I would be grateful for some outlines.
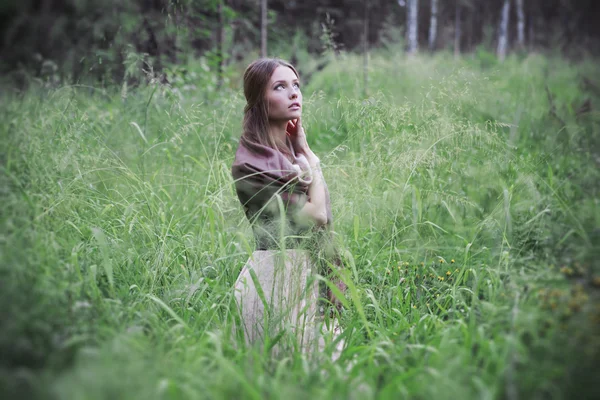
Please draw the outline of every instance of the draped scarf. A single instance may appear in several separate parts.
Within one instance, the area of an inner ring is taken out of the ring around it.
[[[281,152],[262,144],[240,141],[231,170],[235,183],[236,193],[252,226],[259,249],[276,248],[277,244],[267,238],[276,230],[275,226],[268,228],[270,222],[277,219],[279,212],[277,202],[273,201],[277,193],[281,197],[287,219],[291,226],[292,235],[302,229],[302,221],[295,220],[295,214],[310,198],[308,189],[313,179],[313,174],[322,171],[312,171],[307,159],[303,154],[297,153],[286,137],[286,143],[292,154],[293,163]],[[325,189],[327,221],[326,225],[313,227],[313,236],[319,249],[319,254],[335,266],[342,267],[342,262],[333,240],[333,219],[329,191],[323,176],[322,181]]]
[[[252,222],[256,212],[263,209],[264,205],[270,201],[275,194],[279,194],[283,200],[286,211],[292,212],[303,206],[310,198],[308,189],[313,179],[313,172],[305,155],[297,153],[288,141],[288,146],[292,154],[293,162],[278,150],[256,143],[248,143],[240,141],[231,170],[235,182],[236,192],[249,220]],[[333,229],[333,219],[329,192],[326,182],[322,179],[325,189],[327,221],[325,228]]]

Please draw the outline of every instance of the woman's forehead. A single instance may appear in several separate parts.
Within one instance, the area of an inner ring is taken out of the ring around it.
[[[291,81],[297,79],[298,79],[296,75],[293,70],[288,67],[284,66],[278,66],[274,71],[271,77],[270,82],[273,83],[280,80],[285,81]]]

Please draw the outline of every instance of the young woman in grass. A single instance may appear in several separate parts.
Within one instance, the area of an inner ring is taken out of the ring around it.
[[[279,59],[259,59],[248,66],[244,74],[244,94],[247,101],[244,112],[243,131],[232,168],[237,194],[253,230],[257,247],[242,270],[235,284],[236,298],[246,343],[252,343],[284,335],[285,327],[291,327],[293,343],[300,339],[300,345],[305,351],[316,345],[318,312],[319,286],[313,275],[321,270],[320,265],[342,265],[331,242],[332,220],[329,193],[320,168],[320,160],[309,147],[302,123],[302,95],[298,73],[292,65]],[[337,300],[328,289],[328,298],[338,305]],[[338,286],[343,292],[345,285],[340,282]]]

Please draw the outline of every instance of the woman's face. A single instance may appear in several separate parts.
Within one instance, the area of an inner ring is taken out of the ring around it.
[[[302,97],[299,81],[293,70],[285,66],[278,66],[273,73],[268,84],[265,95],[268,107],[268,116],[271,121],[287,121],[301,117]]]

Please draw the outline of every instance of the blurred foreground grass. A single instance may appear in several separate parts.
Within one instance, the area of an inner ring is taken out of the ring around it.
[[[305,124],[311,145],[321,158],[331,194],[335,225],[356,291],[355,299],[342,317],[347,348],[336,363],[327,352],[309,364],[298,352],[279,359],[248,349],[236,350],[227,333],[231,322],[232,285],[253,248],[251,232],[235,194],[229,170],[240,133],[243,96],[234,90],[208,99],[200,93],[152,86],[129,93],[75,86],[2,95],[1,166],[2,214],[0,288],[0,389],[9,396],[73,399],[128,398],[510,398],[592,398],[600,393],[596,381],[600,344],[598,181],[600,157],[598,68],[592,59],[575,65],[537,55],[490,65],[475,58],[456,61],[445,55],[414,59],[378,54],[371,57],[368,98],[363,98],[361,59],[346,55],[330,64],[305,86]]]

